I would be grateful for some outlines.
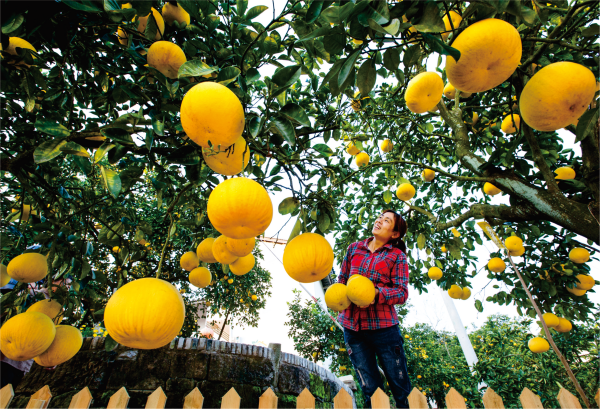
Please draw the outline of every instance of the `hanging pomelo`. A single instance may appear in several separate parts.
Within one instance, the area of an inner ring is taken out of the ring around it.
[[[212,279],[212,275],[209,270],[205,267],[198,267],[190,272],[189,279],[190,283],[195,286],[199,288],[203,288],[207,286],[211,283]]]
[[[237,276],[241,276],[251,271],[255,264],[255,257],[251,254],[247,255],[239,258],[230,264],[230,271]]]
[[[405,93],[405,98],[406,104],[409,110],[414,113],[423,113],[433,109],[441,99],[443,94],[444,84],[442,79],[438,73],[432,72],[423,72],[411,79],[408,84]]]
[[[199,263],[199,259],[196,252],[191,251],[183,254],[180,259],[180,267],[187,271],[192,271],[193,269],[198,267]]]
[[[187,60],[184,51],[177,45],[168,41],[157,41],[150,46],[147,53],[147,59],[148,65],[156,69],[168,78],[177,79],[179,69]]]
[[[44,255],[37,253],[24,253],[12,259],[7,266],[7,272],[9,276],[20,282],[30,283],[38,281],[44,278],[48,272],[47,259]]]
[[[241,239],[236,239],[228,238],[226,244],[229,251],[233,254],[239,257],[243,257],[251,253],[255,246],[255,242],[256,242],[255,238]]]
[[[295,280],[302,283],[311,283],[322,279],[328,275],[331,271],[333,266],[334,256],[332,248],[328,241],[322,236],[315,233],[303,233],[292,239],[286,246],[283,255],[283,260],[284,268],[288,275]]]
[[[79,329],[68,325],[58,325],[56,328],[56,335],[50,347],[40,355],[34,358],[35,361],[38,365],[46,367],[52,367],[61,364],[74,357],[81,348],[82,347],[83,339],[82,335]]]
[[[225,235],[222,235],[217,238],[213,244],[212,249],[214,257],[219,263],[224,264],[230,264],[237,260],[239,257],[231,253],[228,249],[226,243],[228,239]]]
[[[214,263],[218,261],[214,257],[212,250],[212,247],[216,238],[210,237],[203,240],[198,246],[196,250],[196,253],[200,261],[208,263]]]
[[[232,176],[238,174],[244,170],[248,163],[250,158],[250,151],[244,138],[241,135],[234,144],[226,149],[222,147],[220,151],[217,148],[212,150],[207,148],[202,148],[202,155],[206,164],[214,171],[222,175]]]
[[[51,319],[43,313],[34,311],[22,313],[12,317],[3,324],[0,330],[0,349],[3,355],[12,360],[17,361],[23,361],[32,359],[45,351],[53,342],[56,332],[55,326]]]
[[[42,300],[35,303],[28,308],[26,312],[39,312],[44,314],[48,316],[53,321],[59,314],[62,309],[62,305],[55,300],[48,299],[46,300]]]

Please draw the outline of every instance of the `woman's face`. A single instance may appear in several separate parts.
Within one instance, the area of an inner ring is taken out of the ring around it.
[[[386,212],[378,217],[373,227],[372,234],[382,241],[388,241],[399,236],[398,232],[393,231],[394,227],[394,214],[390,212]]]

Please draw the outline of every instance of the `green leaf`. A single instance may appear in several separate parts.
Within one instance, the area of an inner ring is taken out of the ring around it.
[[[156,20],[154,16],[154,13],[150,13],[148,18],[147,19],[147,23],[144,34],[146,38],[150,41],[154,41],[159,30],[158,27]],[[161,33],[161,35],[163,34],[165,33]]]
[[[340,89],[346,80],[347,80],[351,73],[355,63],[361,51],[361,47],[348,56],[348,57],[343,64],[341,68],[339,73],[337,82]]]
[[[65,145],[61,146],[60,150],[66,154],[72,154],[78,156],[89,158],[90,156],[86,149],[84,148],[80,145],[76,143],[71,141],[72,142],[67,142]]]
[[[100,130],[101,134],[115,142],[117,142],[126,145],[133,145],[135,144],[132,139],[130,134],[125,130],[121,128],[113,127],[105,127]]]
[[[423,33],[422,36],[430,47],[436,52],[443,55],[448,55],[455,59],[455,62],[459,60],[461,55],[460,51],[444,43],[441,39],[436,36],[427,33]]]
[[[272,77],[272,82],[278,87],[272,92],[271,96],[274,97],[278,95],[283,92],[298,80],[301,74],[301,65],[293,65],[278,70]]]
[[[201,159],[200,155],[197,150],[188,145],[189,146],[182,146],[166,157],[169,162],[184,165],[194,165],[200,163]]]
[[[346,35],[341,25],[330,30],[328,35],[323,38],[323,45],[326,52],[330,54],[337,54],[341,53],[346,45]]]
[[[302,218],[305,210],[301,210],[299,215],[290,235],[287,240],[288,245],[289,244],[291,240],[300,234],[302,230]]]
[[[414,45],[409,47],[408,47],[404,54],[403,61],[405,68],[409,68],[416,64],[419,59],[421,55],[421,50],[419,45]]]
[[[222,69],[219,73],[217,77],[217,82],[225,86],[234,81],[235,81],[240,74],[241,72],[239,68],[231,66]]]
[[[95,5],[93,1],[89,0],[82,0],[82,2],[78,2],[73,0],[62,0],[61,2],[76,10],[84,11],[89,12],[101,12],[102,10]]]
[[[109,150],[113,149],[116,145],[110,143],[110,142],[106,141],[95,151],[93,159],[94,163],[98,163],[104,156]]]
[[[585,37],[589,37],[598,36],[600,33],[600,26],[597,24],[592,24],[592,25],[586,28],[582,31],[582,36]],[[4,33],[4,28],[3,31]]]
[[[421,232],[417,238],[417,245],[420,250],[423,250],[425,247],[426,242],[426,238],[424,234],[422,233]]]
[[[392,48],[387,50],[386,50],[383,56],[383,63],[384,67],[390,71],[394,71],[394,70],[398,69],[400,62],[400,56],[399,52],[397,48]]]
[[[481,301],[479,300],[475,300],[475,307],[478,312],[483,312],[483,306]]]
[[[248,12],[244,15],[245,20],[251,20],[256,17],[258,16],[268,9],[268,7],[266,6],[255,6],[248,10]]]
[[[440,15],[440,11],[438,7],[436,2],[428,2],[425,7],[422,17],[418,23],[412,25],[421,33],[428,33],[433,32],[437,33],[445,31],[445,25],[441,16]]]
[[[363,63],[358,71],[357,78],[357,85],[359,89],[361,96],[365,97],[369,95],[374,86],[376,82],[377,77],[377,73],[374,60],[370,59]]]
[[[321,212],[318,216],[318,229],[323,233],[325,233],[329,227],[331,222],[329,217],[325,212]]]
[[[24,14],[13,14],[2,26],[1,30],[3,34],[8,34],[18,29],[24,21],[25,19],[23,15]]]
[[[326,36],[333,32],[332,28],[327,26],[323,26],[314,30],[307,35],[301,37],[296,43],[298,43],[310,40],[318,37],[325,36]]]
[[[101,171],[103,178],[105,186],[111,195],[116,199],[121,191],[121,181],[118,173],[110,169],[108,169],[101,165]]]
[[[278,209],[279,213],[283,215],[290,214],[296,211],[300,204],[299,199],[298,199],[294,197],[289,197],[285,199],[279,204]]]
[[[294,127],[290,121],[284,118],[278,117],[272,119],[270,126],[271,130],[279,134],[292,146],[294,146],[296,137]]]
[[[334,152],[329,146],[325,144],[320,143],[315,145],[311,147],[322,155],[322,156],[327,157],[331,156],[335,153]]]
[[[53,121],[39,120],[34,123],[35,128],[41,132],[54,136],[61,137],[66,137],[70,135],[70,131],[64,126]]]
[[[47,141],[39,145],[35,150],[33,155],[35,164],[47,162],[57,157],[62,153],[60,149],[63,146],[68,142],[63,139],[55,139],[50,141]]]
[[[88,159],[81,156],[74,156],[73,159],[75,163],[81,170],[84,174],[88,175],[91,171],[92,167],[91,163]]]
[[[327,22],[336,24],[336,25],[344,23],[348,18],[352,12],[354,10],[355,6],[352,2],[348,2],[342,6],[332,6],[321,12],[321,16],[325,18]]]
[[[379,24],[374,20],[375,19],[370,18],[368,20],[368,26],[375,31],[385,35],[386,35],[390,34]]]
[[[178,78],[187,77],[195,77],[207,75],[213,72],[217,71],[217,69],[212,67],[198,59],[192,60],[186,62],[180,66],[178,73]]]
[[[156,134],[160,136],[164,136],[164,122],[159,119],[159,116],[154,116],[151,122],[153,130]]]
[[[308,23],[313,23],[318,18],[321,13],[323,5],[323,1],[321,0],[313,0],[306,13],[305,17],[305,21]]]
[[[390,15],[389,10],[385,1],[381,1],[377,2],[371,2],[370,5],[377,4],[376,8],[370,7],[366,7],[364,11],[358,15],[358,19],[359,23],[366,27],[370,26],[369,25],[368,19],[373,19],[377,23],[381,25],[389,23]]]
[[[576,129],[576,143],[586,138],[589,133],[593,130],[598,120],[599,111],[598,108],[593,108],[595,109],[588,110],[580,117]]]
[[[104,347],[105,347],[105,351],[109,352],[114,350],[118,347],[119,343],[114,340],[110,335],[111,334],[107,334],[105,338]]]
[[[389,204],[391,201],[393,197],[393,193],[390,191],[388,190],[384,192],[383,197],[384,200],[386,204]]]
[[[237,12],[238,16],[243,16],[245,13],[248,5],[248,1],[246,0],[237,0]]]
[[[257,137],[259,133],[261,126],[261,120],[256,116],[252,116],[249,121],[248,124],[248,130],[253,137]]]
[[[311,125],[310,121],[304,109],[297,104],[293,103],[289,103],[282,107],[279,112],[286,117],[299,123],[302,125],[310,127]]]

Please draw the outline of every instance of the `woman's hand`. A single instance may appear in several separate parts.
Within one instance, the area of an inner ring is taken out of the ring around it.
[[[367,308],[374,304],[376,299],[377,299],[379,294],[379,290],[376,286],[375,291],[375,296],[373,300],[369,305],[363,306],[359,306],[359,308]]]

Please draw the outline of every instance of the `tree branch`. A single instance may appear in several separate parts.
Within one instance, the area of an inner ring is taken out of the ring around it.
[[[532,151],[532,156],[546,183],[549,192],[553,194],[562,194],[552,172],[549,167],[542,153],[538,142],[530,127],[522,121],[521,123],[521,127],[524,132],[525,137]]]

